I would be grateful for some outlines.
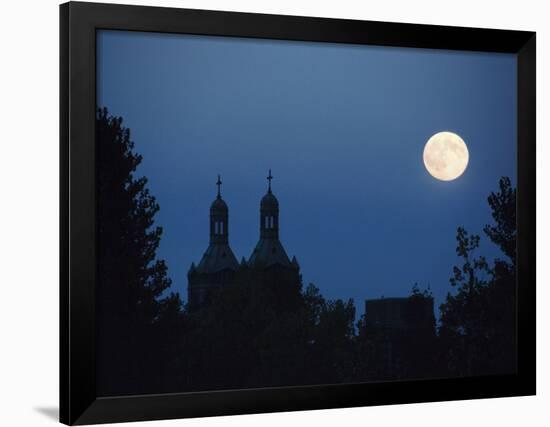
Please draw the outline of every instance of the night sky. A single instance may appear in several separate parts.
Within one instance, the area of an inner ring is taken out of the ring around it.
[[[364,313],[364,299],[408,295],[416,281],[422,289],[430,285],[437,307],[450,289],[449,279],[456,262],[456,227],[461,225],[478,234],[491,219],[487,196],[498,187],[498,179],[505,174],[516,183],[516,55],[214,37],[102,31],[98,34],[98,104],[123,119],[143,160],[136,175],[148,177],[150,190],[161,206],[156,221],[165,229],[157,256],[166,260],[174,290],[187,300],[187,271],[192,261],[197,264],[208,245],[208,209],[215,197],[217,173],[222,174],[222,194],[229,207],[230,244],[237,258],[249,257],[259,237],[259,201],[266,191],[268,168],[274,173],[273,190],[280,202],[280,236],[289,256],[297,255],[305,284],[314,282],[326,298],[354,298],[359,315]],[[458,133],[467,144],[471,160],[465,173],[455,181],[440,182],[427,173],[422,160],[423,147],[432,134],[446,130]],[[491,258],[499,253],[483,234],[481,252]]]

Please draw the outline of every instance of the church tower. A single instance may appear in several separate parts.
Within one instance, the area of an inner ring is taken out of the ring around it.
[[[282,244],[279,239],[279,203],[272,191],[271,184],[273,177],[269,169],[267,192],[260,201],[260,238],[249,259],[248,265],[253,268],[268,269],[275,267],[281,267],[285,269],[298,270],[299,266],[294,256],[291,262]]]
[[[195,308],[203,304],[211,291],[225,285],[233,283],[235,278],[235,274],[239,267],[238,262],[229,245],[229,238],[228,206],[221,196],[221,180],[218,174],[217,187],[217,196],[211,205],[210,210],[210,238],[209,245],[197,267],[193,262],[188,272],[188,300],[190,308]]]

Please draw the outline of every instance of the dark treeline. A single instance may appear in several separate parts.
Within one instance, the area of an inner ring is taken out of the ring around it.
[[[381,325],[363,316],[355,323],[356,309],[352,300],[326,300],[313,284],[303,285],[300,275],[295,281],[278,281],[276,276],[259,275],[251,271],[234,285],[225,287],[210,296],[209,302],[199,309],[191,310],[182,303],[178,294],[169,293],[171,283],[165,262],[155,256],[163,231],[153,223],[159,206],[147,188],[147,178],[135,176],[142,157],[135,153],[129,130],[122,125],[122,119],[110,116],[105,108],[97,111],[99,220],[98,235],[99,251],[97,301],[98,340],[97,345],[99,395],[131,394],[310,384],[360,382],[376,380],[498,374],[515,372],[515,192],[508,178],[501,178],[499,190],[488,197],[494,223],[485,227],[484,234],[502,250],[503,257],[491,265],[477,253],[480,237],[458,227],[456,249],[459,261],[452,274],[451,283],[453,288],[440,308],[440,322],[437,326],[434,317],[413,319],[406,331]],[[434,304],[430,291],[420,291],[415,284],[406,302],[412,313],[419,307]]]

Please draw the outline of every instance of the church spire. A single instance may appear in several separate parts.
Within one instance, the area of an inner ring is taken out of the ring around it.
[[[222,183],[220,175],[218,174],[216,183],[217,189],[217,196],[210,208],[210,239],[211,243],[219,243],[226,244],[228,241],[228,209],[227,205],[221,196],[221,185]]]
[[[217,188],[217,196],[212,203],[210,207],[210,242],[198,265],[192,264],[188,272],[188,299],[190,307],[198,307],[206,301],[208,293],[212,290],[233,282],[235,273],[239,268],[239,264],[229,244],[229,224],[228,220],[229,212],[228,206],[221,196],[221,178],[218,173],[216,184]]]
[[[221,199],[221,187],[222,183],[221,179],[220,174],[218,174],[218,178],[216,183],[217,187],[217,199]]]
[[[269,169],[269,173],[267,178],[268,182],[268,193],[270,194],[272,193],[271,186],[271,182],[273,178],[271,171],[271,169]]]
[[[249,266],[262,265],[265,267],[277,264],[287,268],[292,266],[284,248],[279,240],[279,203],[272,191],[271,182],[273,178],[270,168],[267,178],[268,182],[267,193],[263,196],[260,202],[260,238],[249,260]]]
[[[268,190],[266,194],[262,199],[260,205],[260,236],[266,238],[278,238],[278,227],[279,207],[277,199],[272,192],[271,183],[273,177],[270,169],[267,177],[268,183]]]

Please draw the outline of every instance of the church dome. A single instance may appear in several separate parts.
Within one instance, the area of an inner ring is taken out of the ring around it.
[[[218,198],[214,200],[214,201],[211,205],[210,209],[211,211],[222,212],[226,212],[228,211],[228,207],[224,200],[220,198]]]
[[[279,205],[277,198],[270,191],[261,199],[261,203],[260,206],[262,210],[267,209],[265,210],[274,209],[278,209]]]

